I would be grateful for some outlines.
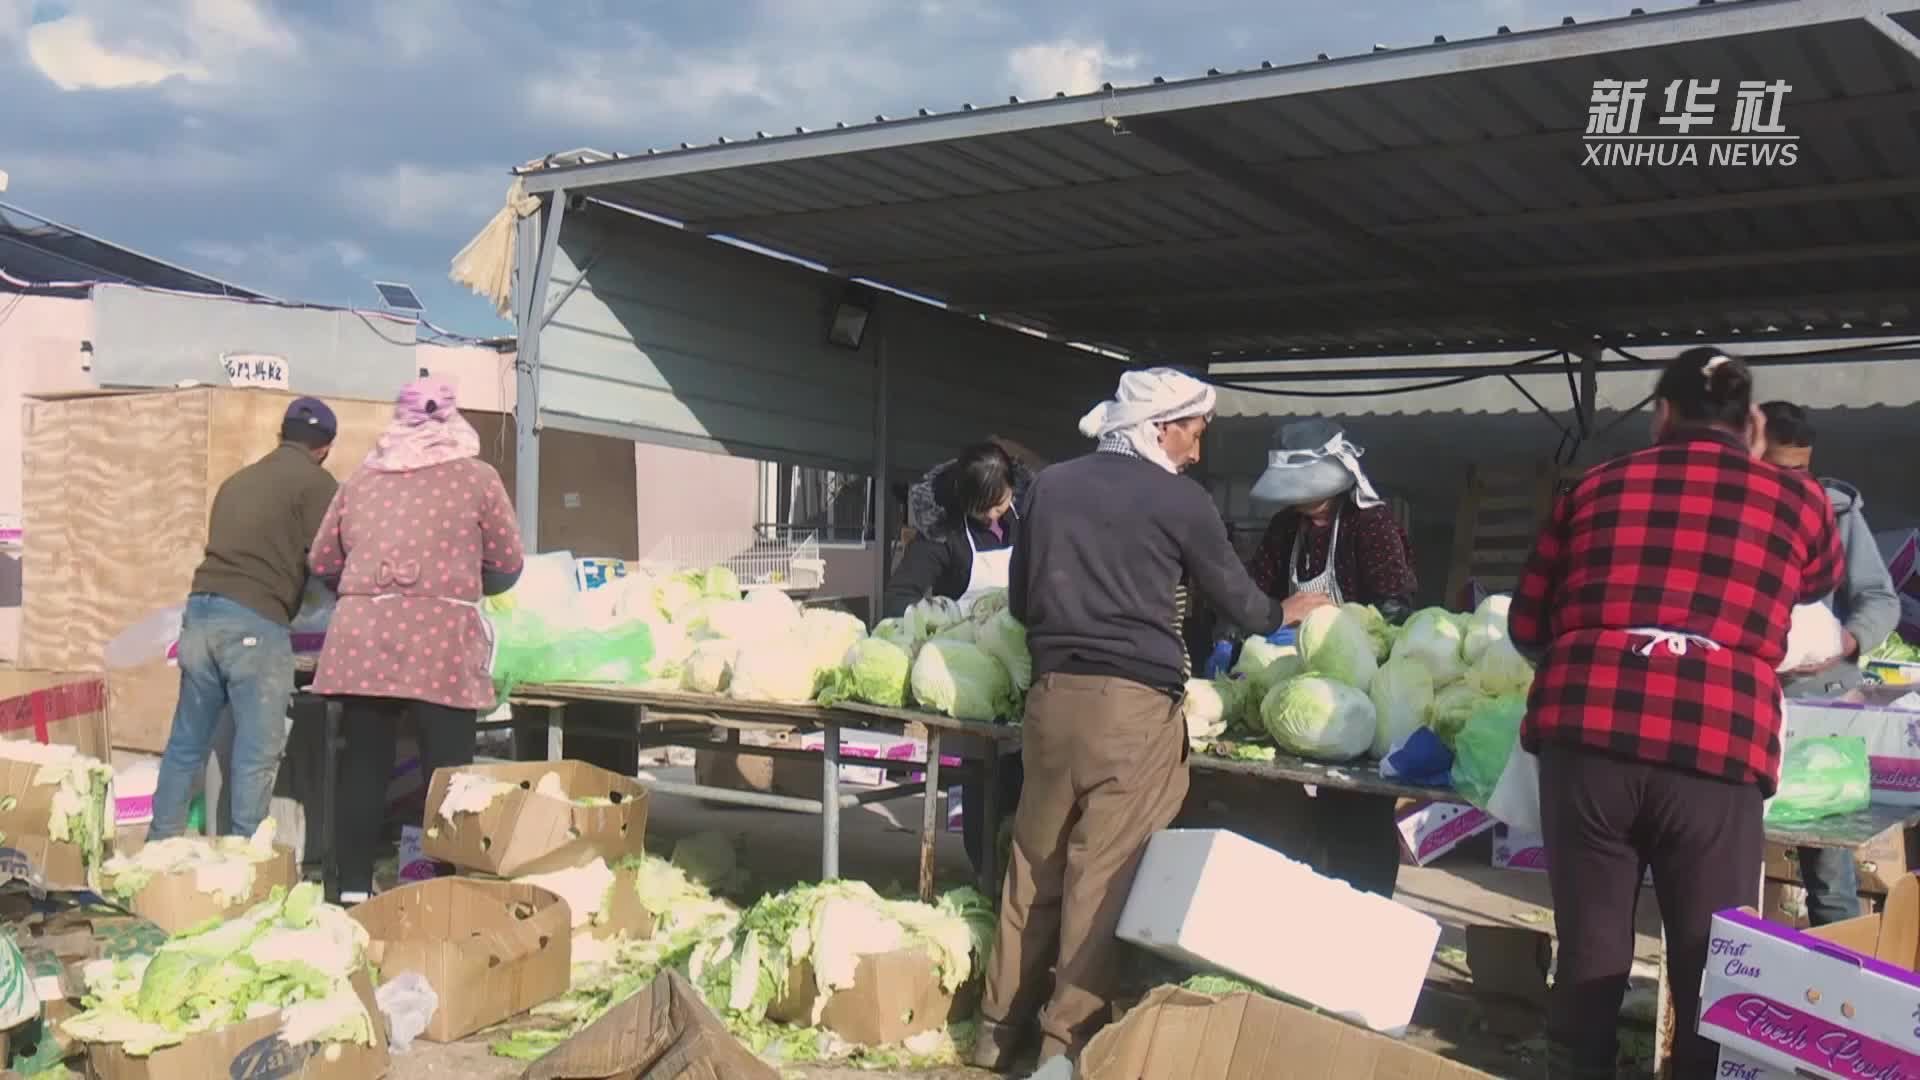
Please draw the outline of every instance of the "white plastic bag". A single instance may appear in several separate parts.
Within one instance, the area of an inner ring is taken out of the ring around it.
[[[1538,758],[1526,751],[1516,741],[1508,760],[1488,800],[1486,812],[1510,828],[1536,834],[1543,833],[1541,820]]]
[[[158,661],[176,659],[185,607],[175,606],[157,611],[136,622],[106,644],[104,654],[105,666],[111,670],[134,668]]]
[[[414,1040],[425,1031],[439,1005],[437,993],[425,977],[417,972],[406,972],[382,984],[376,992],[376,1003],[387,1021],[389,1046],[394,1053],[407,1053]]]
[[[1838,659],[1842,655],[1844,630],[1840,622],[1825,605],[1816,603],[1793,607],[1785,657],[1776,670],[1787,671]]]

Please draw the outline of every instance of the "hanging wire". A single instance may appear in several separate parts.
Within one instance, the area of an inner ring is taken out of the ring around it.
[[[1561,350],[1553,350],[1508,364],[1503,371],[1480,371],[1461,376],[1382,389],[1372,388],[1361,390],[1293,390],[1220,379],[1211,380],[1215,386],[1266,396],[1314,398],[1341,398],[1386,396],[1429,391],[1457,386],[1488,378],[1507,377],[1509,371],[1523,369],[1561,355]]]

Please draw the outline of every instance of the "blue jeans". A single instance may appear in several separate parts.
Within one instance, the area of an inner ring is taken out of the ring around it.
[[[287,738],[287,714],[295,682],[290,631],[242,605],[215,595],[200,593],[188,598],[179,646],[180,695],[160,768],[148,841],[179,837],[185,830],[191,792],[212,753],[223,709],[230,708],[234,725],[232,768],[223,778],[231,810],[228,835],[250,836],[268,815],[275,781]]]
[[[1842,848],[1800,848],[1798,854],[1802,881],[1806,894],[1806,908],[1810,924],[1819,927],[1859,917],[1862,913],[1859,895],[1858,872],[1852,851]]]

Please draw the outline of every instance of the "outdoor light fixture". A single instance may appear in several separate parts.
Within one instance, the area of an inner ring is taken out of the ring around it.
[[[863,285],[850,282],[843,291],[833,312],[827,336],[831,344],[854,350],[859,350],[873,309],[874,291]]]

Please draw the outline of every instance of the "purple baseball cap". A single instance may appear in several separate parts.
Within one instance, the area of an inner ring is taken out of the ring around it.
[[[317,398],[301,397],[290,404],[285,415],[285,425],[289,427],[306,427],[315,429],[330,439],[337,434],[338,426],[337,419],[330,407]]]

